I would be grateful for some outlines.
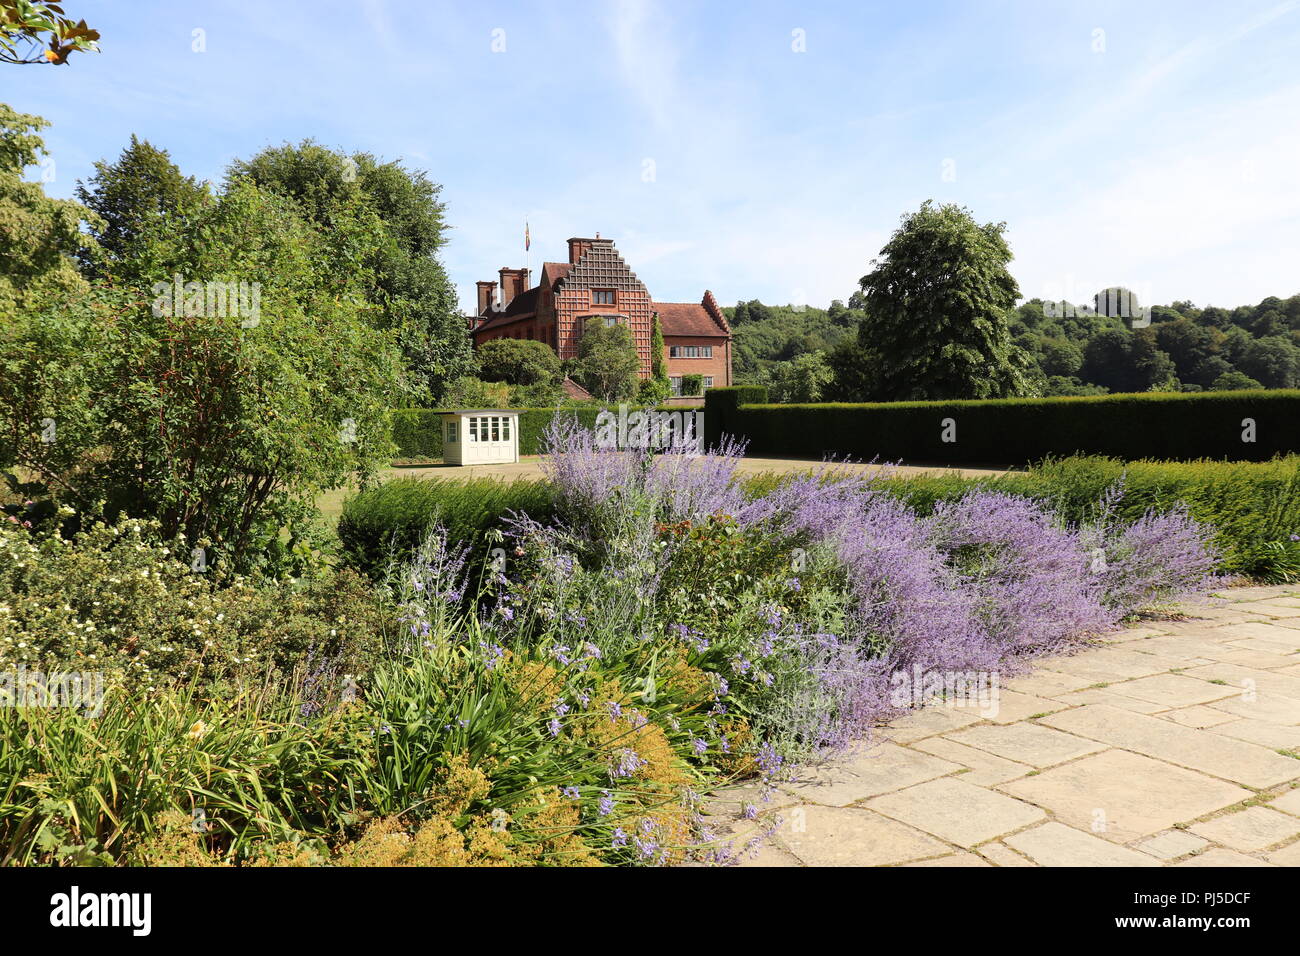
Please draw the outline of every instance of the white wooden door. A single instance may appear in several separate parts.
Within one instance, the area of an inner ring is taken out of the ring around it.
[[[487,416],[473,416],[469,418],[468,441],[464,446],[466,453],[465,463],[479,463],[508,462],[514,460],[514,422],[511,416],[485,415]]]

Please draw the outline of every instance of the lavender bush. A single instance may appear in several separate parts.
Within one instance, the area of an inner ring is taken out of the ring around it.
[[[896,673],[1012,672],[1036,655],[1065,649],[1103,631],[1128,614],[1208,588],[1214,561],[1206,532],[1178,509],[1120,526],[1101,501],[1096,519],[1081,527],[1065,527],[1048,504],[981,490],[941,504],[924,519],[886,490],[885,475],[864,476],[828,462],[750,499],[735,470],[744,449],[733,444],[698,455],[601,449],[591,432],[559,420],[546,433],[546,471],[556,491],[559,520],[547,526],[517,515],[508,532],[517,557],[513,572],[503,577],[489,617],[503,644],[544,645],[565,656],[584,646],[609,659],[680,653],[689,665],[711,675],[714,698],[711,720],[695,748],[702,757],[738,746],[738,718],[751,753],[766,745],[782,760],[806,759],[847,745],[896,709],[888,691]]]

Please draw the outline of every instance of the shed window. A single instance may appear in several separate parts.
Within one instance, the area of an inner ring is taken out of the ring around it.
[[[458,424],[456,420],[449,420],[446,424],[446,436],[445,440],[453,443],[458,441]]]

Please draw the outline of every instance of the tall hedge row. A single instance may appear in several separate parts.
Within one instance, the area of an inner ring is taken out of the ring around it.
[[[442,410],[430,409],[400,409],[393,412],[393,437],[398,449],[396,456],[400,459],[442,458]],[[585,428],[594,428],[602,408],[584,405],[570,408],[535,408],[511,409],[519,412],[519,455],[535,455],[541,452],[541,435],[557,413],[574,416]],[[643,406],[629,406],[629,412],[643,410]],[[617,415],[617,407],[612,412]]]
[[[393,412],[393,437],[398,448],[397,457],[401,459],[442,458],[442,410],[430,409],[400,409]],[[519,408],[520,455],[539,455],[542,432],[557,413],[557,408]],[[594,427],[600,408],[584,406],[562,410],[564,414],[574,415],[585,427]]]
[[[727,433],[747,440],[749,456],[821,458],[828,454],[870,459],[1018,466],[1047,458],[1084,454],[1128,459],[1265,461],[1279,454],[1300,451],[1300,390],[1255,390],[1198,394],[1121,394],[1105,396],[973,401],[778,405],[761,403],[755,389],[711,389],[706,398],[706,434]]]

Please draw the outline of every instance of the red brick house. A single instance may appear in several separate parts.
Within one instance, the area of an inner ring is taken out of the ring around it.
[[[508,337],[546,342],[563,359],[576,358],[579,340],[588,323],[623,324],[630,330],[641,358],[641,378],[650,378],[653,317],[658,314],[664,339],[666,368],[675,393],[680,391],[682,375],[699,373],[706,387],[731,385],[731,330],[712,293],[706,290],[699,303],[658,303],[620,256],[611,239],[569,238],[568,262],[544,262],[538,285],[530,287],[530,269],[501,268],[498,281],[477,282],[477,312],[470,325],[475,347],[494,338]]]

